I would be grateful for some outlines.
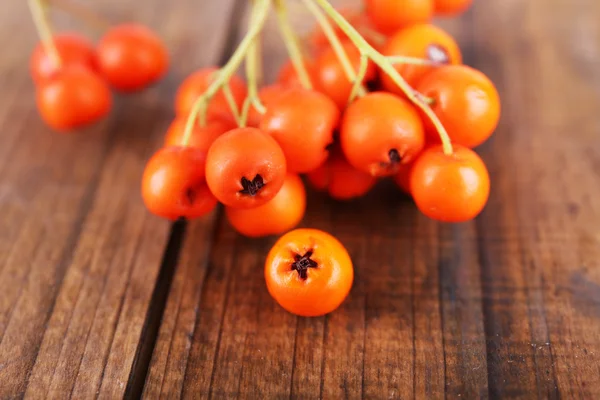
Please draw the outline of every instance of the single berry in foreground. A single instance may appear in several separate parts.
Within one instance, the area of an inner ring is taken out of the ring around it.
[[[347,296],[351,288],[354,276],[352,262],[346,249],[336,238],[325,232],[314,229],[297,229],[284,235],[277,241],[268,254],[265,266],[265,275],[267,288],[272,297],[287,311],[300,316],[319,316],[327,314],[337,309]]]

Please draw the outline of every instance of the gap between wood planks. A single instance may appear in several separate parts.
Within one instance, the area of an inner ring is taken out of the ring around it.
[[[177,266],[188,224],[183,218],[172,224],[168,241],[165,247],[158,276],[151,297],[144,324],[127,384],[124,398],[141,398],[158,335],[173,279]],[[227,34],[226,40],[220,55],[219,66],[225,64],[236,47],[246,10],[247,2],[243,0],[236,0],[227,25],[232,27]],[[218,227],[218,221],[223,217],[223,210],[221,205],[213,212],[217,212],[214,232]]]

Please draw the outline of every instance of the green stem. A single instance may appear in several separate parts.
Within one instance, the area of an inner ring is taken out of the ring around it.
[[[365,78],[367,71],[368,67],[369,59],[365,54],[361,54],[359,70],[358,71],[357,77],[354,82],[348,101],[349,104],[356,98],[359,92],[361,85]]]
[[[51,61],[57,69],[61,67],[62,63],[60,56],[53,38],[52,30],[49,22],[47,16],[44,6],[40,0],[29,0],[28,3],[32,16],[37,31],[45,51]]]
[[[350,60],[343,47],[340,40],[334,31],[331,23],[319,8],[315,2],[315,0],[304,0],[305,5],[315,18],[323,31],[342,66],[347,79],[352,82],[355,82],[356,78],[356,73],[350,61]],[[367,92],[361,84],[358,91],[358,95],[362,96]],[[334,10],[344,22],[346,21],[338,12]],[[334,8],[327,3],[332,9]],[[361,35],[355,31],[357,35]]]
[[[415,57],[401,56],[390,56],[386,57],[389,63],[394,64],[406,64],[411,65],[432,66],[441,66],[446,64],[441,63],[425,59]]]
[[[252,102],[249,96],[244,100],[242,107],[240,123],[240,127],[242,127],[242,128],[247,126],[247,121],[250,108],[252,106]]]
[[[223,86],[222,90],[225,98],[237,124],[239,125],[240,121],[240,112],[239,112],[237,104],[230,87],[229,81],[227,81]]]
[[[258,93],[258,78],[259,56],[259,36],[257,36],[251,44],[247,54],[245,62],[246,76],[248,83],[248,95],[244,102],[240,122],[240,126],[245,127],[247,124],[247,120],[250,107],[254,106],[256,110],[264,114],[265,108],[260,101]],[[255,23],[256,16],[255,7],[250,17],[250,27]],[[255,0],[253,0],[253,4],[255,4]]]
[[[453,152],[452,143],[445,129],[431,108],[403,78],[385,56],[374,49],[339,13],[327,0],[305,0],[305,2],[316,2],[325,12],[340,28],[345,33],[361,52],[361,54],[365,54],[388,75],[394,82],[412,102],[426,114],[436,128],[442,142],[444,153],[450,156]]]
[[[387,38],[385,35],[378,32],[371,28],[365,26],[361,26],[361,31],[364,36],[369,38],[373,41],[377,43],[377,45],[381,45],[387,42]]]
[[[307,89],[312,89],[312,83],[305,64],[300,46],[296,35],[289,21],[285,0],[273,0],[277,17],[279,28],[283,36],[284,43],[293,66],[303,87]]]
[[[188,144],[196,119],[199,118],[202,126],[206,125],[206,109],[208,102],[224,85],[231,77],[239,67],[255,39],[261,32],[267,18],[271,0],[257,0],[253,10],[256,16],[255,20],[244,37],[236,50],[227,63],[218,73],[217,77],[200,97],[198,97],[193,105],[187,121],[182,142],[183,147]]]

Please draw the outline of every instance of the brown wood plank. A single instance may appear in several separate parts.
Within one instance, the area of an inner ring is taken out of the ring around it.
[[[502,92],[505,108],[498,134],[480,150],[492,173],[493,191],[489,207],[477,221],[458,225],[440,225],[423,217],[388,183],[366,198],[349,204],[340,204],[311,193],[308,213],[303,225],[329,230],[347,245],[355,261],[356,283],[348,300],[331,316],[309,319],[292,317],[275,305],[267,294],[262,278],[262,261],[274,239],[250,240],[238,237],[221,218],[212,243],[206,243],[206,222],[190,226],[163,320],[145,392],[148,397],[165,397],[320,398],[458,398],[543,397],[593,398],[599,394],[598,263],[598,210],[594,202],[598,184],[598,125],[595,118],[600,83],[594,69],[600,35],[592,17],[600,8],[593,0],[577,0],[577,7],[566,0],[522,2],[518,0],[477,2],[473,11],[454,23],[442,23],[461,41],[466,61],[490,75]],[[267,66],[279,66],[284,53],[274,34],[266,35]]]
[[[452,225],[438,224],[428,220],[430,235],[436,235],[435,228],[430,224],[437,226],[437,245],[432,242],[435,247],[425,248],[425,254],[436,254],[433,261],[437,264],[438,282],[437,293],[441,317],[443,336],[441,340],[443,349],[444,371],[444,393],[451,397],[478,398],[486,397],[488,391],[486,343],[483,316],[481,280],[481,262],[477,250],[478,240],[475,222]],[[464,62],[470,65],[475,64],[473,55],[477,50],[474,45],[473,12],[471,11],[461,17],[441,20],[440,24],[457,39],[463,52]],[[431,289],[430,282],[424,282],[423,290]]]
[[[504,121],[493,141],[482,149],[496,187],[489,205],[478,224],[484,297],[484,312],[488,345],[489,393],[491,397],[596,398],[600,392],[598,350],[600,352],[598,286],[599,238],[596,231],[600,221],[599,208],[591,199],[599,196],[598,168],[599,128],[596,111],[600,106],[598,73],[592,73],[600,58],[596,50],[600,44],[600,33],[595,22],[600,14],[600,4],[593,1],[530,1],[480,2],[474,12],[475,63],[498,82],[504,102]],[[512,28],[499,30],[493,27],[504,25]]]
[[[0,397],[63,397],[86,398],[92,396],[118,398],[124,394],[132,369],[169,231],[169,224],[148,214],[143,207],[139,193],[141,173],[148,157],[159,145],[170,118],[174,91],[182,76],[181,68],[192,68],[213,57],[224,44],[230,3],[221,3],[210,10],[190,1],[172,7],[163,2],[146,2],[143,8],[133,2],[111,1],[93,6],[116,21],[132,18],[155,27],[169,46],[173,60],[173,70],[165,81],[141,94],[117,100],[111,118],[79,135],[58,135],[43,127],[33,107],[33,91],[25,66],[35,39],[33,29],[25,29],[13,46],[8,39],[15,23],[31,27],[24,1],[16,3],[9,9],[10,19],[1,25],[3,48],[8,53],[2,64],[3,94],[0,98],[3,110],[0,119],[3,134],[0,138],[0,179],[2,183],[0,217],[0,343]],[[201,51],[190,51],[198,45],[190,38],[204,37]]]

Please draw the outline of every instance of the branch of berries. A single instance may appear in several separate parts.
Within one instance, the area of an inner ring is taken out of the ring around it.
[[[299,174],[305,174],[311,185],[338,200],[349,200],[366,194],[381,177],[392,177],[413,199],[419,210],[435,220],[460,223],[477,217],[487,203],[490,187],[488,171],[482,160],[472,149],[490,138],[500,119],[500,100],[494,85],[483,73],[462,64],[461,50],[452,36],[430,23],[433,15],[455,15],[468,9],[472,0],[365,0],[362,9],[337,10],[326,0],[305,0],[291,4],[304,6],[317,22],[315,30],[301,41],[288,20],[288,0],[253,0],[248,31],[225,66],[201,68],[186,78],[179,87],[175,100],[176,117],[166,133],[165,144],[148,162],[142,180],[142,196],[148,211],[170,220],[199,218],[213,210],[219,202],[223,204],[229,221],[238,232],[253,237],[281,234],[295,227],[305,215],[306,192]],[[29,0],[41,41],[31,57],[31,73],[37,85],[37,103],[43,120],[55,130],[68,131],[93,123],[108,114],[111,104],[110,87],[123,92],[139,91],[163,77],[168,65],[166,48],[152,31],[140,25],[124,24],[109,28],[96,46],[77,34],[52,34],[43,0]],[[273,7],[281,34],[290,59],[282,68],[275,83],[260,87],[260,34]],[[311,276],[316,253],[300,248],[292,262],[301,280]],[[247,84],[235,73],[245,61]]]

